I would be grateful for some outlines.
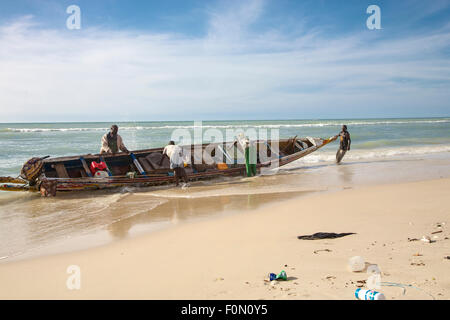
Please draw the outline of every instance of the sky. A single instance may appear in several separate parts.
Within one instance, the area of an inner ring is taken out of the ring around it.
[[[413,117],[450,117],[450,0],[408,1],[320,0],[305,1],[297,0],[186,0],[180,1],[70,0],[17,0],[0,2],[0,122],[207,120],[370,118]],[[365,23],[372,14],[365,12],[370,5],[378,5],[381,13],[381,29],[369,29]],[[65,11],[71,4],[80,7],[80,29],[68,29],[66,23],[71,14]]]

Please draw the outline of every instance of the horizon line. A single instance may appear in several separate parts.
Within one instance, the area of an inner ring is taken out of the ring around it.
[[[67,123],[116,123],[139,122],[194,122],[198,121],[207,122],[230,121],[300,121],[337,120],[368,120],[387,119],[385,120],[394,119],[437,119],[450,118],[450,114],[446,116],[440,116],[418,117],[378,117],[356,118],[315,118],[293,119],[244,119],[240,120],[232,119],[225,119],[203,120],[125,120],[97,121],[60,121],[48,122],[44,121],[28,122],[0,122],[0,124],[44,124]]]

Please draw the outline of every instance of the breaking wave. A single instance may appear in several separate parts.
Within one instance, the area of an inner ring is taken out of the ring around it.
[[[440,153],[450,152],[450,145],[442,145],[438,146],[410,147],[386,148],[383,148],[367,150],[361,150],[355,149],[350,151],[345,155],[345,159],[354,161],[361,160],[377,160],[400,156],[416,156]],[[314,153],[298,160],[296,163],[309,163],[328,162],[335,161],[335,151],[332,152],[328,151]]]
[[[421,124],[429,124],[450,123],[450,119],[439,119],[433,120],[429,119],[427,120],[397,120],[363,121],[352,120],[348,121],[344,120],[338,121],[339,120],[323,122],[300,123],[282,124],[284,123],[273,124],[251,124],[207,125],[203,125],[200,127],[207,129],[224,129],[265,128],[269,129],[284,128],[318,127],[325,127],[340,126],[344,123],[353,126],[380,125],[388,125],[393,124],[398,125]],[[10,128],[0,129],[0,132],[19,132],[23,133],[34,132],[54,132],[87,131],[107,131],[109,127],[83,128],[76,127],[74,128]],[[156,130],[179,129],[191,129],[198,128],[201,126],[193,125],[164,125],[162,126],[121,126],[119,130]]]

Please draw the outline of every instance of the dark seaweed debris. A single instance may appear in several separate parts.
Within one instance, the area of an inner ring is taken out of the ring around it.
[[[298,239],[305,240],[314,240],[329,239],[333,239],[342,237],[355,234],[357,233],[333,233],[323,232],[319,232],[311,235],[302,235],[297,237]]]

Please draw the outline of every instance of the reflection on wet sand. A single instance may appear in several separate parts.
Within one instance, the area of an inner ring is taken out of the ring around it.
[[[27,251],[80,238],[80,243],[69,243],[67,247],[78,248],[95,245],[97,243],[83,243],[82,238],[95,233],[95,241],[104,242],[113,239],[122,239],[128,236],[147,232],[191,219],[208,217],[222,213],[254,209],[272,201],[279,201],[301,195],[302,191],[288,192],[270,192],[264,189],[264,179],[226,179],[216,184],[212,182],[194,182],[189,189],[173,188],[169,187],[113,190],[100,190],[90,193],[83,192],[61,193],[55,198],[43,198],[33,194],[19,194],[1,198],[0,231],[0,257],[10,257],[21,255]]]
[[[338,167],[339,177],[342,182],[342,185],[345,187],[349,186],[348,185],[353,183],[352,177],[353,179],[354,171],[345,163],[341,163]]]
[[[268,203],[290,199],[299,196],[305,192],[285,192],[281,193],[235,195],[219,196],[200,198],[188,198],[178,197],[170,199],[145,214],[134,215],[129,218],[115,222],[109,225],[107,229],[114,238],[123,238],[133,234],[132,230],[133,226],[142,225],[148,225],[156,223],[167,222],[174,224],[185,221],[204,218],[215,215],[240,211],[256,209]],[[148,199],[148,195],[133,194],[125,200],[121,201],[121,206],[128,207],[128,202],[145,204]]]

